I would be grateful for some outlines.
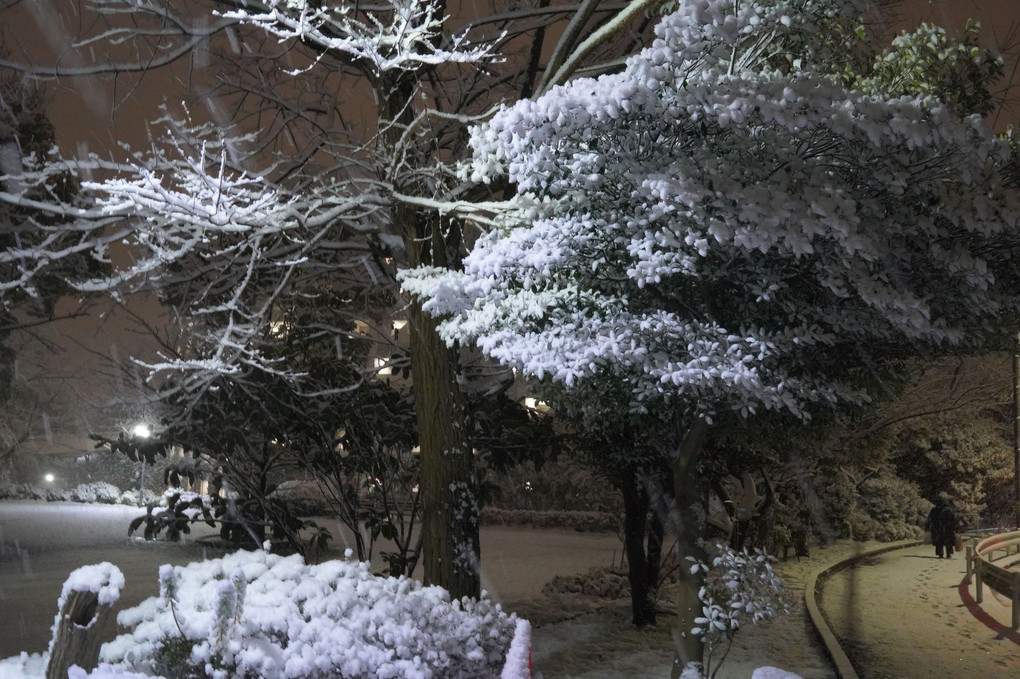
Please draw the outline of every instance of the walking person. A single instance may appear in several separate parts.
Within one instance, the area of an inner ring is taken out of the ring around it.
[[[925,523],[925,529],[930,532],[937,558],[951,558],[954,550],[956,535],[956,517],[951,505],[944,496],[938,495]]]

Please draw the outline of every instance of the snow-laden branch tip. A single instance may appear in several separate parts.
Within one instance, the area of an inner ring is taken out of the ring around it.
[[[323,53],[335,53],[366,64],[376,76],[389,71],[414,70],[422,66],[455,63],[474,63],[495,59],[493,43],[473,44],[466,34],[446,35],[442,29],[447,17],[442,14],[442,5],[434,0],[381,0],[381,7],[360,7],[356,4],[311,2],[307,0],[269,0],[263,8],[247,7],[219,13],[224,18],[259,26],[282,40],[297,39],[314,45]]]

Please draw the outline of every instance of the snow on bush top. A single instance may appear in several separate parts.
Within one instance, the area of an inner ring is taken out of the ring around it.
[[[218,559],[160,570],[161,594],[117,615],[119,623],[134,630],[103,646],[100,659],[131,671],[152,672],[154,659],[163,643],[184,637],[193,643],[190,662],[210,676],[227,677],[257,676],[283,679],[327,676],[424,679],[498,677],[515,631],[516,619],[487,599],[452,601],[442,587],[425,587],[413,579],[372,576],[368,563],[347,560],[308,565],[298,555],[283,557],[262,552],[240,552]]]

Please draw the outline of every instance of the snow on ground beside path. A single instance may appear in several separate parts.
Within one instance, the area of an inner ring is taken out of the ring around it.
[[[639,631],[629,624],[629,602],[616,602],[593,612],[581,613],[562,621],[536,626],[533,632],[533,667],[547,679],[636,679],[668,677],[672,666],[670,605],[668,600],[661,605],[664,612],[656,626]],[[803,602],[803,590],[807,577],[842,559],[879,547],[881,543],[852,543],[841,541],[828,546],[813,546],[809,557],[778,562],[775,566],[793,600],[790,614],[774,621],[742,628],[737,634],[733,648],[722,666],[717,679],[747,679],[762,666],[792,673],[804,679],[836,679],[836,673],[807,615]],[[559,600],[547,598],[545,606],[550,609],[575,610],[580,607],[570,596]],[[539,602],[528,603],[532,610],[540,610]],[[958,600],[945,602],[945,606],[959,606]],[[916,675],[904,674],[896,679]]]
[[[547,571],[524,567],[510,558],[537,549],[563,543],[569,553],[579,546],[567,540],[576,536],[547,531],[512,530],[503,528],[489,536],[489,577],[496,590],[512,581],[512,600],[506,608],[532,620],[532,659],[536,674],[548,679],[636,679],[668,677],[672,661],[669,604],[665,602],[659,626],[641,631],[629,625],[629,604],[625,600],[609,603],[579,595],[552,597],[540,591],[550,577]],[[958,589],[963,569],[962,559],[944,560],[928,559],[928,548],[890,553],[888,560],[901,553],[903,562],[878,576],[883,588],[868,594],[858,588],[857,608],[886,621],[891,631],[876,622],[856,626],[875,657],[904,655],[912,664],[906,673],[894,674],[897,679],[945,674],[950,666],[955,676],[1012,677],[1020,649],[1014,642],[981,624],[961,603]],[[805,615],[801,596],[806,577],[841,559],[877,546],[877,542],[859,546],[843,542],[826,547],[813,546],[810,558],[782,561],[775,567],[796,599],[792,615],[776,621],[742,629],[718,679],[749,679],[757,669],[767,665],[807,679],[835,679],[835,673]],[[89,534],[65,532],[72,545],[102,541],[105,559],[137,561],[142,553],[125,538],[124,519],[134,514],[99,507],[99,514],[121,514],[109,523],[121,546],[103,541],[99,521],[89,521]],[[52,621],[61,580],[46,589],[53,601],[17,601],[20,580],[10,579],[0,594],[0,609],[9,610],[9,605],[41,607]],[[1009,628],[1009,604],[986,592],[983,609]],[[46,577],[42,567],[47,558],[65,558],[48,553],[35,555],[30,580]],[[542,567],[554,562],[557,573],[577,560],[558,553],[549,555]],[[0,529],[8,518],[6,536],[0,535],[10,545],[17,514],[0,515]],[[961,661],[988,667],[985,674],[962,672],[956,667]],[[606,540],[605,564],[612,562],[614,542]],[[833,580],[824,590],[830,597],[838,594],[838,580]],[[150,546],[170,558],[176,546]],[[26,673],[5,674],[0,669],[0,679],[25,679]],[[54,513],[59,507],[40,503],[39,512]],[[46,524],[60,531],[66,522],[48,520]],[[16,631],[6,626],[0,615],[0,635]],[[905,598],[890,606],[890,597],[897,593]],[[911,625],[903,625],[904,610],[910,615]],[[145,577],[156,583],[156,568]],[[42,666],[26,676],[41,676]],[[74,567],[69,567],[59,576],[65,579]],[[914,634],[922,635],[920,644],[914,643]],[[861,588],[861,570],[855,587]],[[36,530],[39,541],[46,536]]]

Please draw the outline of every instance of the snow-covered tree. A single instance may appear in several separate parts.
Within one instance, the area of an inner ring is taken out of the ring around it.
[[[136,151],[124,162],[101,159],[56,162],[22,177],[26,183],[45,187],[57,167],[92,174],[83,185],[95,202],[41,201],[53,212],[76,218],[75,228],[41,232],[53,240],[0,253],[0,263],[17,263],[25,275],[8,286],[22,286],[65,252],[91,251],[102,262],[125,240],[135,260],[113,276],[76,280],[80,290],[121,292],[136,287],[157,289],[191,335],[187,345],[148,365],[153,374],[176,373],[175,390],[198,399],[224,375],[240,379],[254,370],[278,375],[302,389],[302,376],[272,355],[272,329],[291,322],[294,307],[321,311],[310,327],[335,340],[338,355],[352,338],[347,321],[364,319],[357,304],[367,279],[380,285],[409,325],[409,353],[420,441],[425,544],[424,577],[457,595],[478,594],[478,531],[471,450],[459,353],[443,344],[418,298],[401,296],[393,278],[395,266],[455,266],[464,242],[464,220],[453,211],[504,197],[500,188],[478,187],[449,172],[449,164],[467,153],[466,126],[500,100],[514,100],[562,80],[578,66],[630,50],[641,41],[641,12],[656,3],[644,0],[608,5],[544,1],[499,3],[484,12],[470,5],[452,20],[440,0],[392,0],[366,5],[288,0],[210,0],[182,7],[137,0],[94,0],[95,20],[78,42],[84,57],[95,50],[99,60],[80,67],[48,67],[0,59],[0,64],[39,76],[141,72],[187,58],[194,67],[218,59],[219,72],[190,70],[217,124],[168,115],[154,125],[152,150]],[[544,72],[543,53],[549,26],[567,24]],[[26,204],[25,194],[10,191],[0,196],[11,204]],[[372,337],[388,342],[389,326]],[[222,129],[225,121],[236,122],[238,131]]]
[[[620,73],[573,81],[500,111],[472,131],[473,163],[463,171],[475,181],[510,181],[518,192],[515,208],[498,214],[497,225],[475,243],[460,272],[421,268],[404,276],[404,288],[432,297],[426,308],[444,318],[439,332],[450,341],[471,340],[488,355],[525,373],[570,387],[598,378],[626,384],[632,411],[670,413],[675,424],[674,474],[683,552],[700,555],[701,503],[697,480],[698,457],[716,415],[774,410],[806,416],[813,407],[865,401],[869,386],[905,357],[985,349],[1006,339],[1019,306],[1012,270],[1020,239],[1018,196],[1004,185],[1001,166],[1009,159],[1007,143],[993,136],[979,116],[959,116],[952,105],[921,88],[892,93],[881,79],[847,78],[848,48],[862,3],[812,0],[685,0],[657,26],[655,44],[629,59]],[[699,581],[691,578],[679,622],[689,630]],[[680,655],[693,662],[701,651],[689,634]]]

